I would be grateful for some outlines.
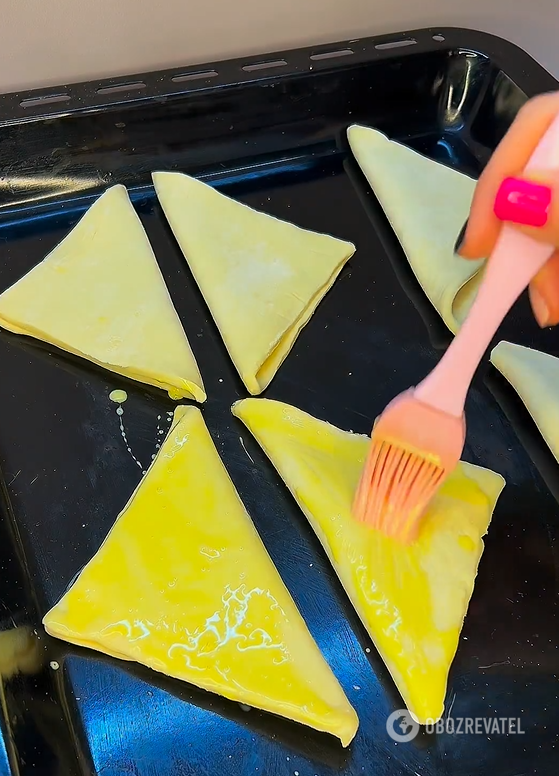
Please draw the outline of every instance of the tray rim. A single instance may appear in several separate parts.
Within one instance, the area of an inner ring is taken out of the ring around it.
[[[260,82],[278,81],[315,72],[329,72],[362,64],[433,51],[462,52],[472,51],[491,60],[519,85],[528,96],[559,88],[559,81],[532,56],[518,45],[496,35],[475,29],[443,26],[422,28],[271,52],[142,72],[17,91],[0,95],[0,127],[102,111],[117,106],[146,104],[152,101],[164,102],[169,98],[185,97],[191,94]],[[102,91],[117,88],[112,94]],[[183,80],[179,82],[172,80],[182,76]],[[351,55],[340,53],[352,51]]]

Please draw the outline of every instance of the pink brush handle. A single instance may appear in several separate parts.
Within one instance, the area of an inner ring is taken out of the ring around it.
[[[418,399],[458,418],[463,414],[466,396],[475,371],[501,322],[521,293],[554,252],[554,246],[540,243],[506,224],[502,228],[495,247],[487,264],[483,280],[467,318],[437,366],[415,389],[415,395]],[[547,169],[559,166],[559,116],[557,116],[532,155],[526,169]]]

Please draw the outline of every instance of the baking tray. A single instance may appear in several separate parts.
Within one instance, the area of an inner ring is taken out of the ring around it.
[[[246,394],[155,199],[148,174],[155,169],[184,170],[249,204],[300,225],[356,242],[358,249],[298,340],[265,396],[294,404],[343,428],[367,433],[377,412],[398,392],[426,375],[450,337],[423,295],[380,208],[349,152],[344,131],[352,121],[371,125],[441,161],[477,175],[527,96],[558,87],[556,81],[522,50],[494,36],[458,29],[430,29],[233,61],[0,97],[0,290],[5,289],[52,249],[102,190],[114,182],[128,185],[198,359],[209,397],[202,411],[221,455],[269,551],[319,645],[360,715],[360,731],[348,751],[329,737],[152,673],[45,637],[39,620],[94,554],[142,475],[125,448],[109,392],[119,386],[129,393],[123,420],[132,450],[140,462],[149,462],[171,402],[162,392],[123,379],[26,338],[0,333],[0,464],[4,479],[0,548],[0,668],[2,672],[0,774],[179,776],[194,774],[446,776],[556,774],[559,738],[558,517],[559,470],[512,391],[486,366],[479,371],[469,398],[466,458],[502,473],[508,484],[496,510],[448,687],[447,717],[520,717],[520,735],[421,734],[409,744],[397,744],[386,735],[386,719],[402,702],[307,523],[257,445],[229,412],[231,403]],[[559,355],[559,335],[538,329],[523,298],[503,327],[502,336]],[[25,639],[27,654],[9,652],[14,637]],[[19,654],[19,671],[10,655]]]

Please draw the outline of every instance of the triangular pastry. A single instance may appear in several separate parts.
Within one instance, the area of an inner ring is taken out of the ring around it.
[[[358,724],[357,716],[315,643],[255,529],[214,446],[198,408],[179,406],[175,411],[172,426],[156,458],[100,548],[65,595],[44,618],[45,629],[53,636],[126,660],[134,660],[160,672],[250,706],[269,711],[339,737],[345,747],[354,737]]]
[[[526,407],[555,458],[559,461],[559,359],[546,353],[505,341],[501,341],[492,351],[490,358],[491,362],[513,387]]]
[[[309,521],[322,544],[348,595],[393,678],[411,714],[421,725],[436,720],[442,715],[449,670],[455,654],[483,549],[482,537],[486,532],[498,497],[504,485],[503,477],[488,470],[462,462],[442,486],[429,508],[415,543],[407,547],[356,521],[351,515],[351,505],[370,442],[368,437],[346,432],[283,403],[262,399],[246,399],[234,404],[233,413],[244,422],[267,454]]]
[[[421,155],[407,146],[391,140],[376,129],[355,125],[348,128],[348,138],[353,153],[382,207],[407,257],[411,267],[425,293],[450,330],[455,334],[465,318],[478,289],[484,262],[463,259],[454,252],[455,241],[468,216],[476,182],[468,176]]]
[[[324,234],[312,232],[253,209],[220,193],[210,186],[181,173],[154,172],[153,179],[157,195],[173,232],[206,301],[237,371],[251,394],[259,394],[268,386],[303,328],[355,249],[354,245]]]
[[[117,185],[107,190],[87,211],[75,227],[48,256],[0,296],[0,326],[13,332],[31,336],[89,360],[113,372],[166,390],[173,399],[190,398],[203,402],[206,398],[199,370],[146,234],[123,186]]]

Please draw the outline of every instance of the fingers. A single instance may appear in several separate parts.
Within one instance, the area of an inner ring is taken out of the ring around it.
[[[559,91],[531,99],[519,112],[514,122],[494,153],[480,178],[476,188],[465,234],[459,249],[460,255],[466,258],[479,258],[486,257],[491,253],[502,224],[494,213],[494,206],[496,197],[503,180],[509,177],[522,178],[524,169],[541,138],[559,111]],[[558,202],[557,195],[551,209],[555,213],[549,219],[548,229],[552,229],[551,221],[556,219],[555,212]],[[554,244],[559,244],[559,230],[556,239]]]
[[[490,256],[504,221],[539,240],[559,247],[559,170],[524,173],[524,169],[537,145],[559,111],[559,93],[552,93],[530,100],[520,112],[490,160],[477,185],[468,221],[457,250],[464,258],[481,258]],[[535,317],[542,327],[559,324],[559,248],[530,284],[530,298]]]
[[[559,324],[559,250],[557,250],[546,263],[533,280],[530,286],[530,299],[536,320],[542,328],[548,326]]]

